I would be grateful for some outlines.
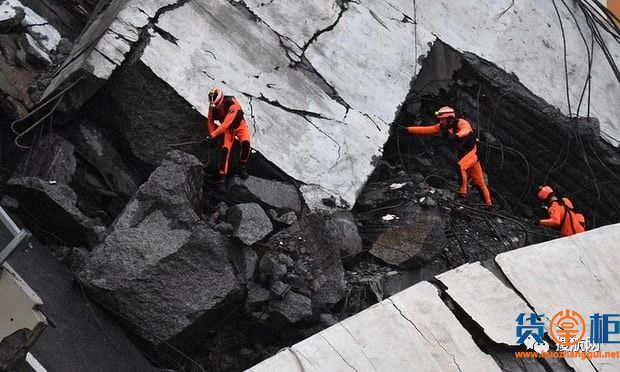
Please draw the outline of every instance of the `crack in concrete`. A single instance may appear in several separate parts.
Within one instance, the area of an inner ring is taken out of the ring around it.
[[[163,29],[159,27],[155,24],[154,23],[152,27],[155,32],[156,32],[165,40],[175,45],[176,46],[178,46],[178,43],[177,43],[179,39],[175,37],[175,36]]]
[[[255,136],[257,132],[256,122],[252,103],[252,98],[254,97],[249,96],[248,98],[249,102],[250,112],[250,117],[252,121],[253,125],[253,132]]]
[[[341,19],[346,10],[348,10],[347,1],[338,2],[340,9],[339,13],[335,21],[330,25],[322,29],[315,32],[311,37],[304,45],[301,49],[302,49],[301,57],[304,57],[306,52],[307,48],[315,42],[321,35],[325,33],[333,30],[337,25]],[[352,1],[353,2],[359,4],[359,3]]]
[[[251,97],[271,105],[282,109],[288,112],[290,112],[303,117],[313,117],[321,119],[330,120],[336,120],[329,117],[326,117],[319,113],[308,111],[290,108],[283,105],[277,100],[271,100],[266,97],[261,93],[259,97],[255,97],[250,94],[242,92],[245,96]]]
[[[383,27],[387,30],[390,31],[390,30],[387,26],[379,17],[375,12],[370,9],[368,9],[369,12],[372,17]]]
[[[309,119],[306,117],[303,118],[318,131],[335,143],[338,148],[337,153],[338,154],[337,158],[334,162],[334,163],[329,170],[333,169],[337,164],[341,157],[341,146],[339,142],[334,139],[331,135],[327,133]]]
[[[111,63],[116,66],[120,66],[119,63],[118,63],[109,57],[104,53],[97,49],[97,47],[96,46],[93,50],[93,51],[98,53],[105,59]]]
[[[387,298],[393,306],[400,314],[403,318],[409,322],[424,339],[428,343],[430,344],[429,340],[428,340],[416,325],[413,321],[406,317],[399,307],[397,306],[391,298]],[[457,363],[455,355],[449,352],[443,345],[435,336],[432,332],[429,332],[433,338],[437,345],[443,349],[445,353],[451,356],[454,364],[458,370],[462,372],[462,371],[458,363]]]
[[[403,312],[401,310],[394,302],[391,298],[387,298],[387,299],[400,314],[403,318],[411,324],[425,341],[430,344],[429,340],[426,337],[416,325],[415,323],[405,316]]]
[[[305,369],[301,360],[297,354],[297,351],[290,347],[285,348],[293,355],[301,370],[304,371],[305,371]]]
[[[127,54],[125,60],[135,60],[139,59],[142,53],[148,44],[153,35],[149,32],[151,29],[159,34],[163,38],[168,41],[173,42],[162,33],[167,33],[175,40],[177,39],[162,28],[157,26],[160,18],[166,13],[173,11],[182,7],[189,3],[191,0],[179,0],[174,3],[160,7],[155,13],[153,17],[149,17],[146,24],[142,28],[137,28],[139,36],[137,41],[131,44],[130,50]],[[136,8],[144,14],[147,14],[139,8]]]
[[[378,371],[377,368],[372,361],[365,352],[362,345],[361,344],[358,340],[353,334],[353,333],[344,326],[343,322],[338,322],[337,325],[340,325],[352,338],[360,347],[361,352],[371,365],[373,367],[374,371]]]
[[[331,347],[346,364],[353,370],[357,372],[358,372],[358,370],[346,360],[342,354],[335,348],[327,338],[320,333],[318,335]]]
[[[409,15],[408,15],[399,8],[394,5],[388,1],[387,0],[383,0],[389,7],[393,9],[397,12],[402,14],[403,16],[403,20],[398,20],[393,18],[389,18],[403,23],[407,23],[416,24]],[[415,13],[415,1],[413,1],[414,5],[414,15]],[[405,20],[413,21],[409,22]]]
[[[583,256],[579,255],[581,256],[578,256],[578,259],[580,262],[588,271],[595,279],[595,280],[600,282],[601,281],[596,274],[594,274],[588,265],[585,264],[583,260]]]
[[[291,347],[291,351],[292,350],[300,356],[310,364],[310,366],[318,370],[314,364],[300,351],[296,349],[293,347]],[[306,371],[305,370],[305,368],[303,368],[303,363],[302,366],[302,370]]]
[[[111,28],[110,27],[107,31],[115,35],[116,35],[116,39],[119,40],[119,39],[124,41],[129,45],[130,45],[136,41],[129,40],[125,35],[124,35],[116,31],[115,31]]]
[[[287,40],[297,47],[301,49],[301,47],[291,39],[286,36],[281,34],[276,31],[266,22],[259,16],[242,0],[234,1],[236,0],[227,0],[233,7],[241,6],[254,20],[263,24],[271,31],[279,37],[279,41],[282,48],[286,51],[292,52],[290,48],[285,45],[282,39],[286,39]],[[267,5],[271,4],[272,1]]]
[[[365,113],[364,112],[363,116],[367,117],[375,126],[381,133],[382,131],[382,130],[378,124],[377,124],[373,118],[371,118],[369,114]]]
[[[286,56],[290,62],[289,67],[293,69],[302,68],[314,75],[324,84],[330,89],[328,91],[324,89],[328,96],[345,107],[348,110],[351,106],[341,97],[337,91],[316,69],[305,56],[306,49],[322,34],[331,30],[336,26],[343,14],[348,9],[344,4],[339,4],[341,9],[335,22],[329,26],[316,32],[303,46],[298,45],[297,43],[285,35],[281,34],[275,30],[266,22],[262,18],[252,11],[250,7],[242,0],[241,1],[227,0],[234,7],[242,7],[245,12],[254,20],[263,24],[278,37],[280,46],[284,51]],[[285,40],[299,49],[300,53],[287,46]],[[297,57],[297,59],[291,57],[291,54]]]

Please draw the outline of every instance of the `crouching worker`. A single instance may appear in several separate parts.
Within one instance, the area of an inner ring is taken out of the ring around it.
[[[539,190],[537,195],[539,199],[545,203],[547,207],[549,217],[546,219],[542,219],[538,222],[544,226],[559,229],[562,236],[567,236],[576,234],[585,231],[585,220],[584,215],[575,211],[572,202],[567,198],[559,198],[555,196],[553,189],[549,186],[542,186]]]
[[[439,122],[430,126],[415,126],[407,127],[407,131],[411,134],[416,135],[442,135],[449,141],[454,144],[456,153],[458,159],[459,179],[459,188],[458,192],[461,197],[466,197],[468,190],[468,176],[470,176],[475,185],[479,188],[482,198],[486,205],[491,206],[492,204],[490,192],[485,182],[482,168],[477,155],[477,140],[472,127],[470,123],[464,119],[456,118],[454,109],[446,106],[439,109],[436,113],[437,118]]]
[[[239,102],[234,96],[225,96],[220,88],[212,88],[209,92],[208,96],[209,102],[209,108],[207,120],[207,128],[210,138],[216,138],[223,135],[223,143],[221,151],[221,160],[219,170],[220,179],[219,184],[219,189],[225,189],[226,185],[226,179],[228,172],[230,155],[235,139],[239,139],[241,151],[239,175],[245,180],[248,176],[246,167],[250,154],[250,133],[249,128],[244,118],[243,111]],[[219,126],[215,124],[216,120],[220,122]]]

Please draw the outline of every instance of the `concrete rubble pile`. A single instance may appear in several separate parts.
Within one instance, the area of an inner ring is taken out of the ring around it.
[[[558,21],[552,3],[498,1],[482,5],[469,2],[353,1],[162,0],[50,1],[45,11],[15,0],[0,0],[0,114],[0,158],[3,168],[0,190],[1,198],[70,269],[87,294],[105,307],[140,343],[148,357],[165,368],[197,363],[211,370],[233,371],[247,368],[289,346],[371,306],[373,324],[355,330],[356,337],[369,337],[383,327],[398,333],[405,314],[430,327],[410,342],[412,360],[434,356],[426,367],[440,369],[475,365],[492,369],[498,356],[481,353],[433,285],[447,285],[447,294],[478,322],[480,310],[459,289],[449,271],[466,263],[513,256],[506,252],[557,236],[530,223],[536,216],[534,182],[554,181],[602,223],[613,222],[620,191],[610,188],[596,196],[586,192],[613,181],[620,169],[618,117],[611,109],[620,95],[620,84],[610,84],[615,74],[603,58],[595,58],[590,72],[583,62],[588,58],[574,23],[565,24],[572,51],[565,64],[575,81],[590,76],[589,118],[569,119],[564,82],[564,63],[557,54],[564,44],[548,30]],[[403,127],[434,121],[438,105],[460,100],[458,109],[479,131],[479,156],[487,172],[497,208],[483,208],[474,189],[465,200],[456,197],[454,157],[441,138],[419,140],[407,135]],[[252,135],[248,179],[236,175],[239,144],[232,146],[231,170],[225,184],[217,184],[221,140],[206,139],[207,91],[215,85],[239,100]],[[428,340],[444,336],[429,329],[438,322],[456,329],[448,346]],[[348,339],[359,355],[362,345],[330,327],[321,343]],[[580,142],[584,152],[566,151],[566,164],[547,171],[555,158]],[[490,274],[476,266],[463,266],[474,279]],[[411,286],[419,298],[389,297]],[[487,336],[495,343],[505,343],[506,337],[492,328]],[[567,94],[578,102],[582,87],[574,83]],[[396,339],[377,347],[385,353],[398,346]],[[597,179],[579,185],[575,182],[597,172]],[[458,355],[447,357],[445,347],[456,348]]]

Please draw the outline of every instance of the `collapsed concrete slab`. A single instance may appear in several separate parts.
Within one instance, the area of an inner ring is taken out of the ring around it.
[[[513,251],[504,253],[496,257],[496,261],[512,284],[524,297],[538,314],[543,314],[549,319],[559,312],[569,309],[577,311],[584,319],[589,330],[592,325],[589,317],[595,314],[617,314],[620,301],[620,274],[617,269],[617,263],[620,258],[620,252],[616,249],[620,236],[620,225],[615,224],[572,236],[554,240]],[[620,361],[616,358],[595,358],[590,362],[598,370],[617,370],[620,366]],[[567,359],[570,365],[577,368],[590,368],[577,359]],[[601,351],[615,351],[613,344],[600,344]]]
[[[239,290],[239,285],[227,256],[232,247],[228,239],[207,226],[196,213],[200,205],[203,181],[202,164],[193,156],[173,150],[162,164],[140,188],[112,227],[103,244],[96,248],[82,267],[78,278],[95,297],[118,312],[136,334],[157,345],[165,341],[192,342],[205,336],[203,327],[208,326],[213,316],[222,311]]]
[[[46,92],[48,96],[79,75],[90,77],[68,94],[66,102],[78,107],[87,100],[130,55],[131,63],[141,63],[203,116],[207,113],[206,88],[216,84],[240,99],[254,136],[253,146],[270,161],[292,177],[305,184],[300,188],[311,209],[323,209],[322,200],[331,196],[343,207],[352,207],[359,191],[374,168],[372,159],[381,155],[383,145],[388,137],[388,128],[418,71],[418,60],[429,52],[431,44],[439,39],[461,52],[472,52],[518,76],[526,88],[568,114],[564,85],[555,83],[564,79],[564,65],[559,51],[563,48],[553,4],[496,2],[482,6],[469,3],[429,2],[417,4],[405,0],[344,2],[324,1],[319,5],[293,4],[289,7],[254,1],[194,1],[132,0],[126,3],[116,0],[91,25],[74,49],[74,55],[60,71]],[[595,59],[591,76],[592,114],[601,120],[601,137],[617,146],[620,131],[611,109],[620,91],[612,70],[603,58]],[[573,52],[567,56],[567,68],[579,82],[587,76],[586,51],[574,22],[565,22],[568,44]],[[573,84],[568,88],[572,102],[578,101],[582,84]],[[182,136],[190,138],[197,125],[188,122]],[[533,8],[541,14],[540,18],[521,16]],[[609,42],[612,55],[618,55],[618,45]],[[151,161],[160,160],[164,153],[153,154],[150,149]],[[585,25],[583,15],[576,11],[577,21]],[[559,9],[562,16],[569,16],[567,9]],[[549,27],[559,31],[550,35]],[[455,27],[442,27],[447,22]]]
[[[446,292],[475,322],[483,328],[485,333],[495,342],[507,345],[517,345],[514,328],[516,316],[521,313],[530,313],[531,309],[527,305],[515,292],[504,284],[491,272],[479,263],[466,264],[448,272],[436,276],[447,288]]]
[[[411,370],[413,365],[418,371],[462,371],[473,370],[496,371],[500,370],[491,357],[480,350],[440,298],[437,289],[427,282],[422,282],[297,344],[280,352],[273,357],[249,369],[251,372],[284,370],[289,371],[340,371],[351,370],[400,371]]]
[[[529,313],[533,311],[548,317],[558,310],[574,309],[587,316],[592,312],[613,314],[617,313],[620,278],[614,264],[619,258],[615,243],[620,237],[620,223],[577,235],[519,249],[499,255],[496,260],[510,282],[505,284],[496,274],[477,263],[465,265],[437,277],[447,287],[447,293],[454,302],[439,295],[439,289],[428,282],[421,282],[317,334],[282,351],[248,370],[256,372],[278,370],[296,371],[401,370],[446,370],[462,371],[518,370],[538,371],[549,370],[560,371],[569,370],[562,360],[550,360],[540,364],[534,360],[518,360],[513,352],[520,349],[505,347],[516,342],[516,319],[520,312]],[[610,371],[618,369],[617,358],[595,358],[590,361],[578,357],[564,360],[576,371]],[[501,353],[491,349],[492,357],[477,347],[490,347],[471,326],[471,318],[480,325],[491,340],[503,344]],[[601,345],[601,350],[613,351],[613,344]],[[458,306],[466,312],[465,317],[454,305]],[[610,325],[610,332],[615,332],[615,327]]]

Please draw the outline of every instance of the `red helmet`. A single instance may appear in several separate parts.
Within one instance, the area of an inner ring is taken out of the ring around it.
[[[223,100],[224,96],[222,91],[220,88],[214,87],[209,91],[208,95],[209,103],[212,105],[219,106]]]
[[[552,188],[549,186],[545,186],[547,185],[540,187],[538,192],[537,194],[538,198],[542,201],[546,201],[554,192]]]
[[[454,109],[448,106],[443,106],[445,107],[442,107],[435,113],[438,119],[446,118],[450,118],[450,117],[454,118],[455,117],[455,113]]]

